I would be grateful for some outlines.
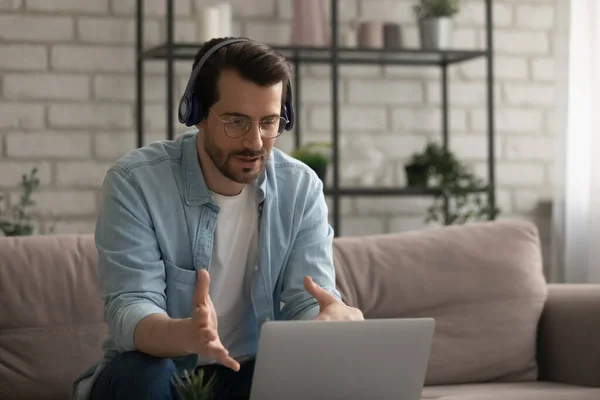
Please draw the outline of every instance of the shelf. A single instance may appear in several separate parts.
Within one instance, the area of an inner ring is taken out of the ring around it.
[[[440,68],[440,86],[441,135],[444,142],[448,141],[452,130],[447,118],[451,110],[449,88],[451,76],[448,72],[448,66],[484,58],[486,71],[484,82],[486,95],[482,105],[487,110],[487,179],[489,187],[471,192],[487,194],[492,209],[496,206],[495,137],[495,84],[493,26],[493,0],[482,0],[484,13],[482,49],[459,48],[448,50],[426,50],[418,47],[397,49],[381,49],[329,46],[320,47],[266,44],[284,56],[294,69],[294,84],[301,92],[302,74],[296,73],[303,64],[331,66],[332,83],[329,87],[332,108],[331,125],[331,141],[337,144],[340,134],[340,113],[336,111],[340,105],[339,87],[340,83],[338,78],[344,66],[354,65],[422,67]],[[136,0],[136,27],[136,101],[137,142],[140,147],[144,144],[144,66],[144,61],[165,60],[170,67],[177,61],[192,61],[204,43],[200,41],[194,42],[174,42],[175,0],[166,0],[165,27],[166,37],[164,41],[144,48],[144,1]],[[336,236],[340,236],[340,199],[345,196],[356,197],[368,196],[377,197],[435,197],[443,193],[441,188],[378,186],[373,187],[342,185],[336,180],[337,185],[329,184],[324,188],[324,193],[332,202],[333,226]],[[338,27],[340,8],[339,0],[332,0],[329,9],[331,37],[339,37]],[[177,82],[171,68],[167,68],[167,104],[170,108],[174,103],[172,87]],[[340,146],[334,145],[332,156],[337,165],[333,165],[334,171],[339,166]],[[302,144],[303,127],[294,130],[294,142]],[[175,138],[175,124],[167,123],[167,139]],[[303,106],[301,101],[297,101],[300,115]],[[173,114],[167,113],[167,118],[171,118]],[[298,99],[304,97],[297,93]]]
[[[432,51],[417,49],[385,50],[373,49],[341,48],[337,50],[338,62],[342,64],[400,65],[421,65],[438,66],[456,63],[487,56],[487,51],[471,50],[460,50]],[[316,63],[332,63],[334,51],[330,48],[271,46],[276,51],[280,52],[289,62]],[[194,59],[196,54],[202,43],[193,44],[189,43],[173,43],[172,48],[173,59],[182,60]],[[167,55],[167,45],[161,45],[145,50],[142,54],[142,59],[165,59]]]
[[[432,188],[404,187],[406,188],[392,187],[344,187],[338,189],[338,195],[353,196],[435,196],[441,194],[440,190]],[[324,193],[327,195],[333,195],[333,188],[325,188]],[[486,189],[482,189],[473,192],[486,192]]]

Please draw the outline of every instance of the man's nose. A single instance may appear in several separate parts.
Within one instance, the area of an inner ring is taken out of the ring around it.
[[[259,124],[255,123],[252,123],[250,128],[248,132],[243,136],[245,148],[246,147],[254,150],[258,150],[262,149],[263,145],[262,135],[260,129]]]

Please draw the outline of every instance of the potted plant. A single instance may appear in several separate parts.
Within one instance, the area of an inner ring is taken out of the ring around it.
[[[28,209],[36,204],[31,198],[33,192],[39,188],[40,182],[37,176],[37,168],[35,167],[30,171],[29,175],[23,174],[21,184],[21,194],[19,204],[14,207],[10,215],[3,216],[0,209],[0,236],[24,236],[33,234],[34,228],[31,222],[32,218]],[[4,197],[0,195],[0,203]]]
[[[407,183],[409,187],[426,187],[428,183],[429,177],[429,164],[427,159],[425,155],[421,154],[414,154],[411,160],[411,162],[404,167],[407,179]]]
[[[192,373],[185,371],[183,379],[177,375],[174,376],[173,381],[175,387],[179,398],[182,400],[213,400],[213,394],[212,390],[215,384],[216,374],[214,374],[206,383],[204,377],[204,370],[201,369],[197,372]]]
[[[310,142],[296,149],[290,153],[291,156],[304,163],[316,172],[319,178],[324,182],[326,178],[328,165],[330,158],[330,148],[329,144],[321,142]]]
[[[419,0],[419,3],[414,6],[414,10],[418,21],[420,42],[423,49],[434,50],[441,50],[450,48],[452,44],[452,37],[454,28],[452,17],[459,11],[458,0]]]
[[[432,206],[428,208],[426,223],[435,222],[449,225],[466,223],[470,221],[486,218],[491,214],[495,218],[500,212],[498,206],[492,211],[483,197],[486,187],[482,180],[461,163],[453,153],[434,143],[428,143],[422,152],[414,154],[410,164],[406,166],[408,186],[432,187],[440,191],[435,197]],[[448,205],[448,214],[446,220],[446,201]],[[424,168],[426,173],[415,167]]]

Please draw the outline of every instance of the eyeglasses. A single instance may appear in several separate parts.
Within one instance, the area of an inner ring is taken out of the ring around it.
[[[225,134],[231,138],[238,138],[243,136],[250,130],[252,123],[257,122],[262,136],[266,138],[276,138],[284,131],[279,127],[288,123],[288,120],[282,117],[268,117],[258,121],[254,121],[246,116],[228,116],[224,118],[216,114],[213,110],[209,108],[210,111],[223,123]]]

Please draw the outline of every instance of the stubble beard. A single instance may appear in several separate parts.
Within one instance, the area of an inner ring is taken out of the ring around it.
[[[222,175],[236,183],[242,184],[246,184],[254,180],[261,174],[265,167],[265,163],[266,155],[262,152],[242,151],[226,154],[210,140],[210,135],[204,135],[204,143],[203,143],[205,151],[211,160],[213,164]],[[249,168],[243,168],[240,172],[230,165],[230,161],[235,155],[253,157],[260,157],[259,166],[254,172]]]

